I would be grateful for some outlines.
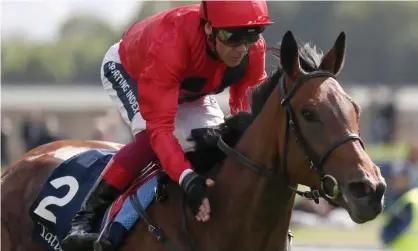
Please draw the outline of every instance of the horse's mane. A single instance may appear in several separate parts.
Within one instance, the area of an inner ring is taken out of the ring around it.
[[[283,73],[282,67],[280,64],[280,43],[270,49],[278,62],[278,68],[265,81],[253,88],[250,93],[251,105],[251,113],[247,112],[240,112],[235,115],[225,119],[225,123],[222,124],[216,129],[203,130],[202,133],[192,135],[192,139],[196,142],[196,146],[195,151],[186,153],[186,157],[190,160],[193,166],[198,172],[203,173],[209,170],[215,165],[223,160],[226,156],[216,145],[216,138],[222,136],[225,142],[232,147],[235,146],[245,131],[251,124],[256,116],[260,113],[265,103],[274,89]],[[322,51],[318,51],[314,44],[302,42],[301,40],[297,39],[299,51],[299,57],[302,68],[307,72],[311,72],[319,69],[323,55]]]
[[[281,44],[279,43],[273,47],[268,49],[273,55],[276,58],[278,65],[277,69],[273,73],[273,74],[262,83],[254,87],[252,91],[251,100],[252,101],[251,110],[254,117],[258,115],[261,111],[265,103],[274,89],[278,83],[283,73],[283,69],[280,63],[280,52]],[[319,70],[323,55],[322,51],[318,49],[312,42],[304,42],[296,38],[299,54],[299,58],[301,66],[304,71],[309,72]]]

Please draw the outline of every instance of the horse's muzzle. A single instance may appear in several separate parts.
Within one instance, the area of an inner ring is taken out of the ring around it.
[[[364,223],[368,221],[372,220],[378,216],[383,210],[384,200],[384,196],[387,186],[385,182],[381,181],[377,183],[372,183],[369,179],[358,181],[354,181],[347,184],[345,191],[345,197],[347,201],[349,209],[348,210],[353,220],[358,223]]]

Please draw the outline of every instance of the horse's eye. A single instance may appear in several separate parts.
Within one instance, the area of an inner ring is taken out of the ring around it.
[[[315,112],[314,112],[311,110],[306,108],[302,108],[300,112],[303,118],[308,122],[312,122],[319,121],[319,119]]]

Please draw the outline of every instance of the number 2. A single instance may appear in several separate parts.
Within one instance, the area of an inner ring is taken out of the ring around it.
[[[69,190],[67,194],[63,197],[59,198],[52,196],[48,196],[41,200],[41,201],[37,207],[34,211],[34,213],[47,220],[52,222],[56,224],[56,216],[50,211],[46,209],[47,206],[52,205],[56,205],[61,207],[67,204],[73,199],[77,192],[79,188],[78,181],[74,177],[70,176],[65,176],[53,180],[49,183],[57,189],[65,185],[69,185]]]

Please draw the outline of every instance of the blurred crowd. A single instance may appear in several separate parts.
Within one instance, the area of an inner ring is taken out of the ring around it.
[[[64,137],[59,131],[57,118],[53,117],[47,117],[43,116],[42,112],[36,111],[38,112],[29,113],[23,120],[19,128],[12,124],[11,120],[7,117],[2,117],[1,134],[1,166],[5,167],[11,164],[10,143],[10,136],[13,130],[19,130],[19,134],[24,147],[24,151],[27,152],[36,147],[44,144],[64,138]]]
[[[49,115],[41,111],[34,111],[28,113],[21,122],[20,125],[14,125],[8,117],[2,117],[1,128],[1,166],[4,168],[11,164],[10,143],[10,137],[13,130],[18,130],[20,140],[24,147],[24,152],[27,152],[41,145],[55,141],[65,139],[71,139],[61,128],[57,117]],[[99,140],[116,142],[121,143],[128,143],[132,138],[126,126],[119,117],[119,115],[115,110],[110,110],[109,112],[95,118],[93,123],[91,126],[91,135],[87,138],[90,140]]]

